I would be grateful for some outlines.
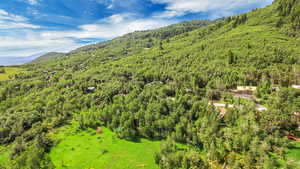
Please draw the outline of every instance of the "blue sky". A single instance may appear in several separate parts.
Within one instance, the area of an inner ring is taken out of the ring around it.
[[[185,20],[196,19],[214,19],[239,13],[244,12],[271,4],[273,0],[0,0],[0,57],[23,57],[40,54],[51,51],[66,52],[74,49],[83,45],[110,39],[135,31],[153,29],[165,26]]]

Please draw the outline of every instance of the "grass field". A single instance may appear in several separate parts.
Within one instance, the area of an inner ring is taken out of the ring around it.
[[[75,133],[70,133],[66,135],[66,131],[61,131],[60,134],[54,134],[55,139],[61,140],[60,143],[53,148],[50,153],[50,157],[52,161],[56,168],[61,169],[133,169],[159,169],[158,165],[155,164],[154,157],[155,152],[159,150],[160,142],[156,141],[150,141],[142,138],[139,142],[132,142],[120,139],[117,138],[114,133],[107,129],[103,128],[104,133],[100,134],[95,134],[95,131],[82,131]]]
[[[296,163],[299,167],[300,169],[300,142],[296,142],[295,144],[294,142],[294,147],[288,150],[287,153],[287,157],[290,161],[291,160]]]
[[[5,71],[5,73],[0,73],[0,81],[9,80],[9,77],[21,72],[25,70],[22,69],[17,67],[4,67]]]
[[[9,160],[9,153],[5,147],[0,146],[0,167],[1,165],[6,166]]]

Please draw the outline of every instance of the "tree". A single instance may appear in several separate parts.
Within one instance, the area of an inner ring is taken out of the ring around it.
[[[226,55],[228,59],[228,64],[236,64],[236,61],[237,59],[234,53],[230,50],[229,50]]]
[[[161,40],[159,43],[159,50],[164,50],[163,46],[163,42]]]
[[[0,67],[0,75],[2,72],[2,74],[6,73],[5,69]]]

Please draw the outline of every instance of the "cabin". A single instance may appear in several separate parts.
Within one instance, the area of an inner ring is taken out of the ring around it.
[[[296,116],[300,117],[300,112],[294,112],[293,114]]]
[[[254,99],[253,92],[256,91],[257,87],[253,86],[236,86],[238,87],[234,90],[232,90],[232,94],[233,93],[235,98],[242,98],[250,100],[253,100]]]
[[[87,89],[87,93],[93,93],[96,89],[96,87],[88,87]]]
[[[220,108],[219,110],[220,112],[219,116],[223,118],[226,114],[227,112],[228,111],[224,108]]]
[[[192,93],[193,92],[192,89],[185,89],[186,93]]]
[[[167,97],[168,100],[175,101],[177,99],[174,97]]]
[[[256,110],[261,111],[259,112],[265,111],[269,110],[268,109],[262,105],[258,104],[257,105]]]
[[[249,91],[253,92],[258,89],[257,88],[256,86],[237,86],[237,89],[235,90],[240,91]]]
[[[227,105],[223,103],[209,103],[219,110],[219,114],[220,112],[219,116],[223,118],[226,114],[227,113],[227,109],[225,108],[232,108],[235,106],[233,105]]]
[[[299,89],[300,91],[300,85],[292,85],[292,88],[297,89]]]
[[[280,91],[280,88],[276,86],[272,86],[272,90],[275,91]]]
[[[226,104],[222,103],[212,103],[213,106],[217,108],[222,107],[226,107]],[[235,106],[233,105],[227,105],[227,107],[232,108]]]

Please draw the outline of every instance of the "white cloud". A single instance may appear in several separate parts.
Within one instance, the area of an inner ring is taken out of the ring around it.
[[[133,16],[133,14],[115,14],[103,20],[106,22],[113,23],[120,23],[126,19],[127,18]]]
[[[18,29],[23,28],[36,29],[41,27],[37,25],[35,25],[28,23],[28,19],[22,16],[17,15],[6,12],[8,11],[2,10],[0,8],[0,30],[3,29]]]
[[[7,11],[0,9],[0,20],[5,20],[17,22],[24,22],[28,20],[28,19],[22,16],[12,14],[7,12]]]
[[[26,23],[22,23],[8,22],[4,22],[0,20],[0,29],[17,29],[21,28],[34,29],[40,28],[40,26],[30,24]]]
[[[44,38],[39,34],[30,32],[26,32],[28,33],[23,37],[17,36],[0,36],[0,57],[24,57],[32,55],[39,53],[44,53],[52,51],[66,52],[72,49],[76,48],[80,46],[81,45],[76,43],[72,40],[64,39],[58,39]]]
[[[44,38],[41,36],[41,32],[39,28],[43,28],[41,26],[32,24],[30,23],[28,18],[10,13],[4,10],[0,9],[0,57],[23,57],[34,54],[39,53],[51,51],[67,51],[71,49],[80,46],[72,40],[64,39],[65,38],[60,39]]]
[[[13,32],[8,35],[2,36],[0,35],[0,57],[23,57],[39,53],[54,51],[61,52],[66,52],[74,49],[82,45],[75,40],[94,38],[103,39],[109,39],[124,35],[125,34],[136,31],[143,30],[153,29],[165,26],[174,23],[174,21],[159,19],[155,19],[151,18],[147,19],[140,19],[136,18],[136,15],[129,13],[125,13],[123,14],[116,14],[106,18],[99,20],[96,24],[79,25],[78,30],[60,31],[51,31],[23,29],[19,29]],[[1,34],[1,28],[0,33]]]
[[[253,5],[264,5],[269,4],[274,0],[150,0],[154,3],[165,4],[167,5],[166,10],[166,11],[159,13],[158,12],[155,16],[159,18],[168,18],[180,16],[184,15],[188,13],[213,12],[214,17],[220,16],[219,17],[225,16],[232,15],[234,11],[241,9],[246,8]]]
[[[40,0],[25,0],[25,2],[29,3],[31,5],[37,5],[38,4]]]
[[[175,22],[171,20],[155,19],[152,18],[148,19],[135,19],[133,14],[119,14],[117,15],[113,15],[105,19],[101,20],[102,23],[96,24],[83,25],[79,26],[80,30],[76,31],[53,31],[45,32],[41,35],[44,37],[61,38],[63,37],[80,39],[85,38],[89,38],[110,39],[116,37],[121,36],[128,33],[136,31],[153,29],[169,25]]]
[[[124,1],[118,0],[88,0],[91,1],[96,1],[104,5],[112,11],[125,11],[128,13],[114,14],[109,17],[102,19],[95,23],[83,25],[79,25],[77,29],[58,31],[47,31],[48,28],[32,24],[28,18],[10,13],[0,9],[0,57],[23,57],[39,53],[47,52],[51,51],[66,52],[76,48],[82,45],[78,41],[91,38],[94,39],[111,39],[132,32],[136,31],[153,29],[169,25],[175,23],[176,21],[169,18],[172,18],[185,15],[189,13],[200,13],[202,12],[209,13],[211,18],[215,18],[232,15],[234,11],[258,4],[265,5],[270,3],[274,0],[151,0],[153,3],[166,4],[166,10],[163,12],[154,14],[152,17],[142,18],[135,13],[142,13],[136,11],[138,10],[142,11],[145,7],[142,1],[136,0],[128,0]],[[21,1],[26,2],[31,5],[38,5],[43,0],[18,0]],[[32,9],[32,14],[37,15],[41,15],[34,9]]]

